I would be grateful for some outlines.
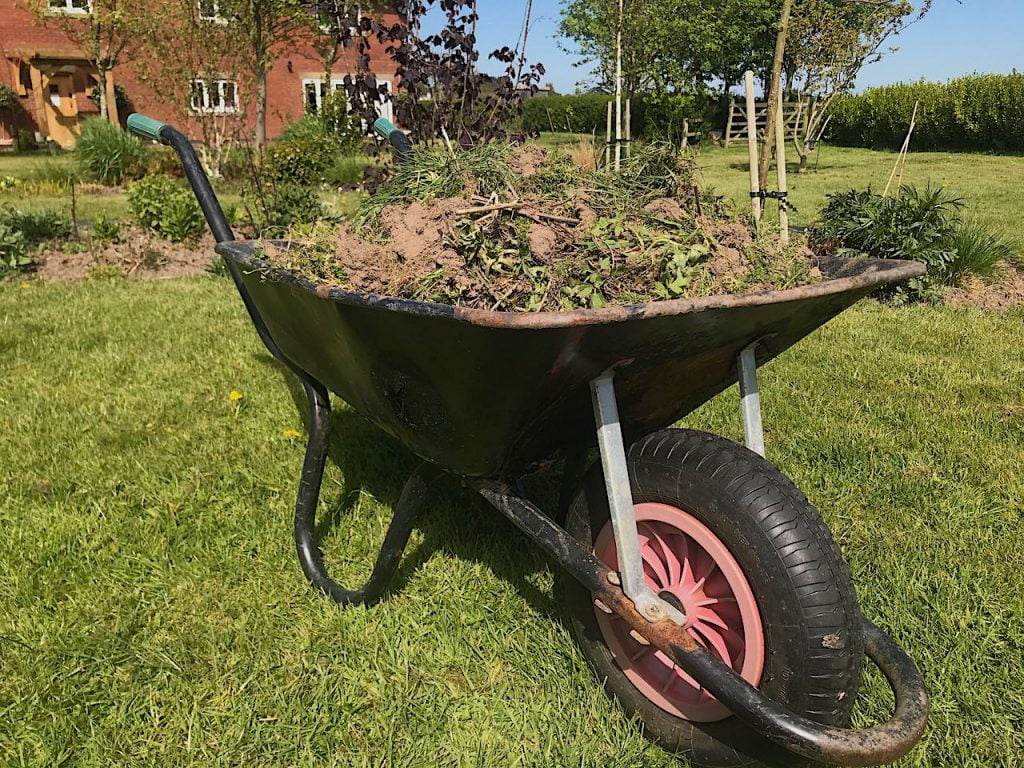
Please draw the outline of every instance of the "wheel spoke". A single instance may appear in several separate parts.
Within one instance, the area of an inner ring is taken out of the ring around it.
[[[668,585],[669,581],[668,573],[664,564],[652,545],[651,539],[643,535],[640,536],[641,548],[641,555],[643,562],[649,566],[654,573],[654,578],[659,588],[663,588]]]
[[[709,625],[702,623],[697,623],[692,626],[711,646],[717,654],[728,666],[732,667],[732,658],[724,639],[721,634]]]

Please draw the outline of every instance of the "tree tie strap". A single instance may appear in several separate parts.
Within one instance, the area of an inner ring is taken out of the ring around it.
[[[750,193],[751,198],[757,198],[763,201],[768,199],[777,200],[779,201],[780,208],[788,211],[799,212],[797,207],[788,199],[788,192],[762,190]]]

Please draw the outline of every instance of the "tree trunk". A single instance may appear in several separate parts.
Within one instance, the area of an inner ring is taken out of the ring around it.
[[[105,121],[109,121],[109,107],[107,97],[107,79],[108,75],[107,70],[103,65],[97,64],[97,75],[98,83],[97,87],[99,95],[99,108],[101,118]]]
[[[255,133],[254,140],[257,147],[262,148],[266,142],[267,96],[267,75],[265,65],[258,65],[256,74],[257,94],[255,124]]]
[[[781,97],[781,91],[782,69],[786,46],[793,0],[783,0],[782,12],[777,35],[775,51],[771,74],[767,108],[767,121],[764,137],[764,150],[761,156],[759,166],[759,177],[763,189],[768,189],[768,174],[775,134],[775,122]]]
[[[809,151],[802,151],[798,150],[800,161],[799,166],[798,173],[803,174],[808,171],[809,159]]]

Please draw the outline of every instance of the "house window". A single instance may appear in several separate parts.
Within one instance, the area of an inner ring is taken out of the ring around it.
[[[222,79],[210,80],[196,79],[192,81],[191,102],[191,108],[193,112],[223,114],[238,112],[238,91],[236,82]]]
[[[325,93],[344,91],[344,78],[336,77],[330,80],[330,91],[325,91],[325,83],[323,78],[307,78],[302,81],[305,108],[308,114],[318,114],[323,105]],[[391,99],[378,104],[378,115],[393,121],[393,104]],[[391,89],[391,81],[378,79],[378,83],[385,85],[390,93]]]
[[[92,4],[91,0],[48,0],[48,7],[51,12],[60,13],[85,15],[91,13],[92,9]]]
[[[228,20],[223,12],[224,0],[199,0],[198,3],[200,19],[226,24]]]

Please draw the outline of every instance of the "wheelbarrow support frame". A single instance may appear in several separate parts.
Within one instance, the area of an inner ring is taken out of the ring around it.
[[[616,540],[620,545],[622,576],[609,568],[533,504],[499,479],[463,478],[472,487],[593,594],[594,598],[623,618],[640,635],[674,661],[744,722],[773,742],[806,757],[823,762],[854,766],[878,765],[899,759],[913,747],[925,729],[929,705],[922,678],[908,656],[881,629],[862,617],[866,651],[887,678],[896,696],[895,713],[889,722],[861,731],[826,726],[787,710],[742,679],[735,671],[701,647],[680,623],[681,614],[650,591],[637,571],[639,555],[635,550],[636,523],[614,388],[614,375],[611,370],[591,382],[595,419]],[[315,538],[315,521],[331,432],[329,391],[319,381],[288,359],[274,341],[244,284],[237,264],[226,258],[227,266],[261,340],[271,354],[294,372],[303,384],[310,410],[309,436],[295,507],[294,532],[299,561],[309,582],[341,605],[371,603],[379,599],[395,571],[429,487],[443,471],[429,464],[422,464],[407,481],[369,580],[357,590],[344,589],[328,575]],[[127,120],[130,130],[175,148],[217,243],[233,242],[234,236],[189,139],[168,125],[134,114]],[[747,446],[763,455],[764,447],[753,344],[742,350],[737,361]]]

